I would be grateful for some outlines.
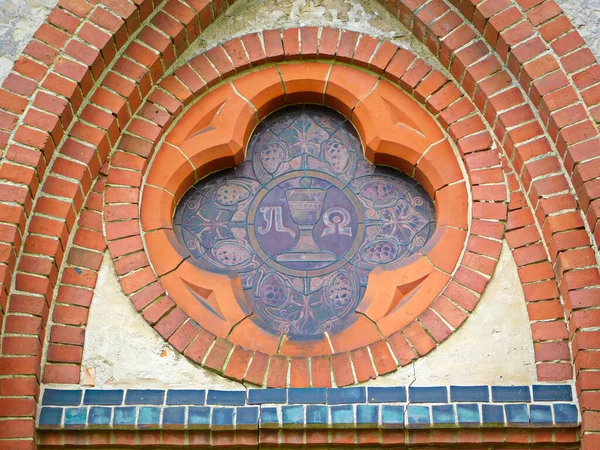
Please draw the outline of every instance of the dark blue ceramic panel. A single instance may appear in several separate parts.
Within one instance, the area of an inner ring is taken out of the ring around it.
[[[249,144],[245,161],[234,169],[218,173],[203,180],[188,191],[178,206],[174,218],[174,228],[200,268],[221,273],[235,272],[240,276],[246,296],[246,309],[253,311],[260,326],[274,334],[286,334],[293,339],[319,338],[323,332],[335,332],[345,328],[350,322],[365,290],[369,273],[378,265],[395,264],[419,251],[435,231],[435,211],[430,197],[414,179],[391,169],[374,167],[365,159],[360,142],[352,125],[341,116],[330,110],[313,106],[297,106],[282,110],[270,116],[258,126]]]

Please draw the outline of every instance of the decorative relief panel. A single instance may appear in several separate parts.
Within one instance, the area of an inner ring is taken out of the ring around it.
[[[395,170],[374,166],[365,159],[359,138],[351,124],[344,118],[331,110],[314,106],[297,106],[283,109],[270,116],[258,126],[249,144],[245,161],[232,170],[217,173],[197,184],[185,194],[176,211],[174,222],[175,231],[201,269],[221,273],[234,272],[240,276],[245,297],[243,308],[261,328],[275,335],[285,334],[292,338],[315,338],[326,332],[337,332],[349,326],[366,288],[369,274],[376,266],[397,264],[421,249],[433,234],[436,224],[433,202],[425,190],[413,179]]]
[[[432,116],[412,98],[392,83],[354,68],[321,62],[304,62],[297,64],[282,64],[243,74],[203,94],[175,122],[157,149],[145,175],[140,210],[142,238],[152,269],[122,279],[125,292],[154,328],[192,361],[231,378],[269,387],[295,386],[343,386],[385,374],[431,351],[462,323],[445,308],[450,301],[471,312],[488,280],[460,263],[470,231],[468,186],[451,143]],[[298,106],[312,102],[323,106]]]

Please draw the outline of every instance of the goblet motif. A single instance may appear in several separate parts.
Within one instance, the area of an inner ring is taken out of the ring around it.
[[[321,218],[324,202],[327,190],[315,188],[305,187],[298,189],[289,189],[285,193],[292,220],[297,224],[300,232],[300,236],[298,242],[293,249],[286,253],[280,254],[275,260],[285,262],[306,262],[310,261],[325,262],[335,261],[337,259],[335,254],[321,249],[314,240],[313,235],[314,226]],[[304,178],[301,183],[310,187],[310,179],[306,183]]]

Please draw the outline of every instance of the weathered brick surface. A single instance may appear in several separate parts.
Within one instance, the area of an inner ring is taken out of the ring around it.
[[[383,2],[449,69],[470,98],[455,97],[451,82],[436,90],[437,82],[418,61],[407,61],[389,42],[374,48],[366,38],[327,29],[318,48],[320,57],[345,59],[383,74],[427,102],[428,109],[454,130],[460,150],[475,170],[469,174],[473,186],[504,183],[493,169],[503,166],[509,190],[507,238],[519,267],[532,323],[540,380],[570,377],[572,360],[581,403],[584,409],[598,409],[587,393],[597,388],[597,369],[591,357],[597,346],[580,344],[588,329],[598,327],[598,318],[588,311],[597,304],[591,293],[599,278],[596,263],[588,254],[596,249],[586,230],[600,237],[599,207],[597,125],[600,118],[599,67],[586,50],[584,41],[552,0],[438,1]],[[197,34],[227,5],[216,1],[214,10],[208,1],[170,2],[134,40],[130,40],[153,11],[153,1],[109,0],[102,9],[94,2],[62,0],[44,25],[40,28],[0,90],[0,147],[4,148],[0,171],[0,206],[6,259],[1,259],[0,322],[6,324],[4,339],[9,339],[13,328],[33,337],[43,336],[53,300],[52,359],[76,367],[60,376],[50,363],[45,377],[75,379],[82,330],[103,244],[97,225],[103,181],[101,168],[128,122],[148,97],[159,110],[173,114],[190,100],[189,93],[250,64],[283,60],[286,52],[312,54],[314,34],[298,30],[307,45],[286,45],[279,31],[264,33],[264,50],[251,35],[208,54],[219,72],[213,75],[194,69],[199,78],[181,72],[178,89],[153,90],[164,72]],[[482,204],[477,207],[472,229],[491,244],[473,243],[469,263],[460,274],[466,286],[481,291],[481,275],[473,275],[473,264],[485,272],[486,258],[493,257],[500,235],[485,218],[501,219],[507,212],[495,191],[486,187],[477,191]],[[124,223],[111,231],[122,275],[146,267],[147,261],[133,257],[139,250],[126,223],[137,218],[137,209],[110,203],[103,211],[104,220]],[[462,314],[473,309],[477,296],[454,283],[432,308],[453,326],[462,324]],[[40,348],[24,341],[22,358],[1,357],[0,365],[10,373],[40,382]],[[134,170],[119,163],[121,174],[111,167],[110,195],[124,196],[137,207],[139,181],[121,175]],[[120,140],[123,151],[148,158],[147,138],[156,139],[156,127],[145,127]],[[412,328],[389,342],[399,361],[407,360],[406,339],[426,353],[429,345],[418,328]],[[156,306],[161,294],[143,287],[134,295],[140,310],[151,307],[159,324],[173,313]],[[33,421],[7,420],[15,426],[10,448],[32,448]],[[261,385],[268,363],[255,355],[244,377]],[[481,140],[481,129],[472,122],[473,104],[494,132],[494,138]],[[445,335],[433,315],[421,321],[430,339]],[[583,448],[595,448],[594,421],[585,420]],[[124,64],[107,69],[121,48],[138,64]],[[488,148],[503,149],[502,160],[487,158]],[[45,307],[23,306],[23,298],[34,299]],[[564,349],[569,336],[574,340],[569,358]],[[107,71],[102,88],[92,86]],[[80,106],[88,96],[92,104],[82,112]],[[169,334],[173,325],[163,324],[163,333]],[[244,45],[249,62],[238,51]],[[539,113],[539,120],[531,115],[531,107]],[[76,295],[64,288],[80,289]],[[60,281],[57,272],[65,265]],[[72,234],[73,247],[66,246]],[[20,291],[11,295],[11,285]]]

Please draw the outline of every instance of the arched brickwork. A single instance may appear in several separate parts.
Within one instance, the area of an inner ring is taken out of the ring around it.
[[[224,2],[166,2],[163,11],[154,10],[152,2],[106,1],[103,7],[82,1],[62,0],[25,51],[0,91],[4,159],[0,171],[2,179],[3,265],[2,315],[7,329],[28,330],[11,353],[4,345],[13,333],[4,331],[0,374],[26,376],[18,380],[3,377],[1,395],[23,397],[18,399],[1,399],[9,406],[11,420],[3,421],[2,436],[10,440],[8,448],[31,448],[36,399],[39,387],[41,347],[53,288],[70,235],[85,198],[89,203],[91,185],[118,135],[153,83],[196,34],[227,6]],[[597,137],[597,65],[575,29],[552,0],[486,1],[457,0],[447,3],[443,1],[407,0],[400,2],[385,2],[389,9],[422,40],[459,81],[497,135],[515,171],[511,212],[515,227],[507,237],[515,249],[541,242],[548,250],[563,301],[552,288],[552,277],[542,270],[540,283],[530,288],[537,308],[545,313],[539,324],[554,316],[557,330],[549,331],[550,341],[567,341],[560,316],[564,306],[584,421],[584,449],[599,445],[593,422],[598,371],[594,358],[598,273],[586,227],[596,231]],[[127,39],[151,13],[153,22],[135,37],[139,42]],[[50,174],[56,174],[62,190],[51,191]],[[104,70],[126,44],[127,49],[105,75]],[[180,108],[174,98],[166,99],[170,113]],[[283,41],[294,52],[295,45],[285,32]],[[533,209],[532,217],[519,220],[519,215],[528,216],[524,203]],[[102,79],[105,87],[93,87],[93,80]],[[586,228],[578,210],[579,204],[585,215]],[[82,103],[91,92],[92,104]],[[508,83],[516,78],[522,89]],[[71,127],[74,115],[82,119]],[[82,274],[72,269],[74,280]],[[35,248],[43,247],[44,257]],[[165,97],[161,90],[154,97]],[[70,138],[63,138],[65,128]]]

